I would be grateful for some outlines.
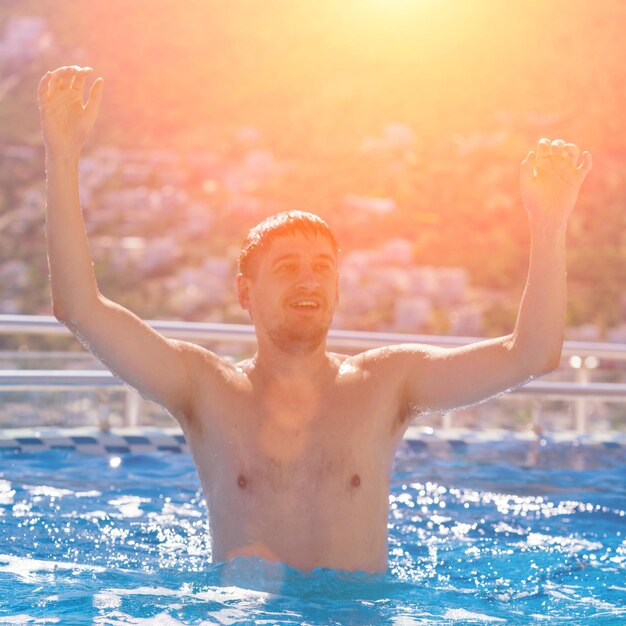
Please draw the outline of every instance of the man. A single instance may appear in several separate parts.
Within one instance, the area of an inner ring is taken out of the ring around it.
[[[234,365],[200,346],[163,338],[129,311],[105,298],[98,292],[79,204],[78,169],[79,155],[95,121],[103,90],[102,78],[94,82],[85,106],[82,93],[90,70],[66,66],[44,76],[38,88],[48,172],[47,237],[54,314],[118,376],[169,411],[181,425],[195,460],[207,502],[215,562],[239,556],[255,556],[307,570],[318,567],[375,572],[386,571],[388,554],[387,533],[389,479],[394,453],[412,416],[425,412],[446,410],[478,402],[554,369],[560,361],[566,303],[565,266],[565,226],[592,160],[586,151],[579,165],[579,148],[563,141],[542,139],[521,165],[522,199],[529,216],[532,238],[529,275],[513,334],[451,350],[410,344],[371,350],[355,356],[327,353],[324,343],[338,297],[336,241],[323,221],[313,215],[296,212],[275,216],[251,231],[241,255],[237,286],[240,305],[249,312],[256,329],[258,348],[255,357]]]

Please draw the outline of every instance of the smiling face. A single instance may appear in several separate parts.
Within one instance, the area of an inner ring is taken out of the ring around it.
[[[238,286],[239,300],[243,308],[249,311],[255,325],[259,339],[267,337],[276,347],[290,353],[311,351],[323,343],[327,334],[338,298],[338,288],[337,259],[335,251],[329,240],[321,235],[308,236],[299,232],[275,238],[255,261],[255,266],[251,276],[238,275]]]

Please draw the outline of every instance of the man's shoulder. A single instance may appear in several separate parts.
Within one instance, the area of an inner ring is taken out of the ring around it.
[[[190,342],[176,340],[174,343],[181,353],[185,360],[189,373],[193,375],[199,375],[202,377],[213,374],[219,374],[223,377],[231,377],[237,374],[243,374],[243,370],[242,365],[247,361],[236,362],[230,357],[221,355],[200,345]]]
[[[416,364],[429,358],[436,349],[432,346],[420,344],[396,344],[373,348],[349,357],[349,363],[361,369],[386,371],[385,370],[401,367],[404,364]]]
[[[185,342],[180,342],[180,348],[184,352],[187,371],[192,381],[193,398],[193,407],[191,423],[208,425],[216,420],[222,422],[232,417],[234,408],[240,404],[250,386],[249,380],[245,369],[246,361],[236,362],[232,359],[219,354],[196,344]]]

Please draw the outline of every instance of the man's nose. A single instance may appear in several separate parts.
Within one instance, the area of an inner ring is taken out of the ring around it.
[[[313,290],[318,288],[320,283],[316,274],[312,268],[304,267],[299,274],[296,286],[298,289],[307,290]]]

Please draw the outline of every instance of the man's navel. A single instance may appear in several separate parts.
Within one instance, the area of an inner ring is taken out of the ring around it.
[[[237,486],[241,489],[246,489],[247,485],[248,485],[248,481],[245,475],[241,474],[239,474],[237,480]]]
[[[361,479],[359,475],[357,474],[353,474],[351,478],[351,479],[350,483],[353,488],[355,488],[359,487],[361,483]]]

